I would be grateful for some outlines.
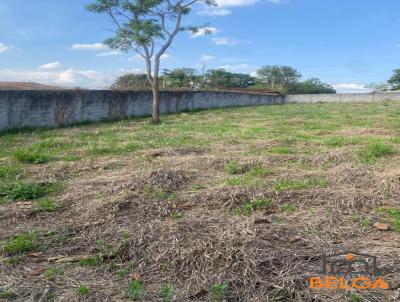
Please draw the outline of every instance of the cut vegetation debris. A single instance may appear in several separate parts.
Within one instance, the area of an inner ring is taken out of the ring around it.
[[[269,301],[326,302],[399,300],[396,286],[386,291],[312,291],[307,288],[307,276],[321,269],[321,255],[351,250],[376,255],[386,281],[397,281],[400,277],[400,207],[398,201],[400,194],[400,101],[378,103],[343,103],[299,104],[211,110],[163,116],[161,125],[153,126],[142,118],[56,129],[0,133],[0,300],[11,301],[163,301],[167,302],[208,301],[250,302]]]

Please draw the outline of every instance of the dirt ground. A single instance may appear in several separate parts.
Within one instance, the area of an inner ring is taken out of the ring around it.
[[[301,104],[222,109],[164,116],[162,125],[152,127],[145,118],[56,129],[28,130],[0,134],[0,301],[218,301],[243,302],[290,301],[400,301],[399,279],[400,275],[400,102],[386,102],[371,104]],[[379,273],[389,284],[389,289],[309,289],[309,276],[320,276],[323,255],[343,252],[363,253],[377,257]]]

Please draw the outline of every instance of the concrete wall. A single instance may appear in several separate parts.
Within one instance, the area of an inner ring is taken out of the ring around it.
[[[151,114],[151,93],[147,91],[134,91],[129,92],[119,91],[62,90],[58,91],[29,91],[0,91],[0,131],[25,127],[55,127],[80,123],[86,121],[97,121],[135,116],[146,116]],[[161,93],[160,108],[161,113],[173,113],[190,110],[205,109],[238,106],[249,106],[291,103],[338,102],[371,102],[385,100],[400,100],[400,93],[372,94],[347,94],[293,95],[285,96],[250,93],[224,92],[203,92],[171,91]]]
[[[293,95],[289,95],[285,96],[285,103],[305,103],[328,102],[374,102],[388,100],[400,100],[400,92],[393,92],[389,93],[359,93],[337,94],[315,94]]]
[[[147,91],[137,91],[133,92],[117,91],[63,90],[65,91],[0,91],[0,131],[25,127],[54,127],[74,124],[86,121],[96,121],[136,116],[146,116],[151,114],[151,93]],[[283,103],[284,96],[249,93],[215,92],[201,92],[172,91],[160,93],[160,113],[172,113],[191,110],[239,106],[248,106],[278,104]]]

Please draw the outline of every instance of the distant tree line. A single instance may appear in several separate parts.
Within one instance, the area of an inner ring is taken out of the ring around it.
[[[221,90],[232,89],[263,89],[275,91],[286,94],[305,94],[336,93],[336,91],[329,85],[320,81],[318,78],[313,78],[302,81],[300,72],[293,68],[288,66],[264,66],[257,70],[255,76],[243,73],[233,73],[223,69],[212,69],[207,71],[201,75],[197,73],[195,69],[189,68],[180,68],[164,72],[165,73],[158,78],[162,88],[169,89],[217,89]],[[136,89],[151,89],[146,74],[127,74],[118,78],[111,87],[113,89],[125,90]]]
[[[371,84],[367,85],[367,87],[373,89],[375,93],[376,92],[393,91],[400,90],[400,69],[395,69],[394,71],[393,69],[393,74],[389,80],[388,79],[387,83],[375,84]]]

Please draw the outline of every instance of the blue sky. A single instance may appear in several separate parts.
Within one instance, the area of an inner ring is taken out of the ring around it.
[[[209,68],[222,67],[230,71],[251,73],[263,65],[288,65],[300,70],[304,78],[317,77],[341,91],[364,91],[363,84],[385,82],[390,76],[393,69],[400,68],[400,0],[218,0],[218,9],[207,9],[199,6],[185,19],[186,23],[198,25],[205,24],[213,31],[213,35],[193,37],[187,33],[181,33],[162,61],[162,68],[192,67],[200,70],[204,64]],[[144,67],[142,61],[136,58],[134,53],[122,54],[107,49],[100,43],[111,34],[112,25],[106,16],[94,15],[84,9],[84,5],[91,0],[0,0],[0,81],[31,81],[69,86],[100,87],[107,85],[118,75],[128,72],[140,72]]]

